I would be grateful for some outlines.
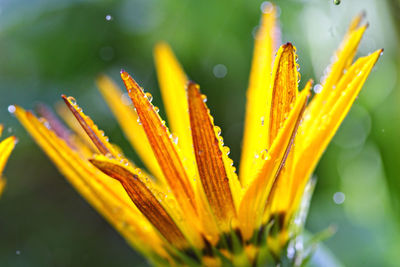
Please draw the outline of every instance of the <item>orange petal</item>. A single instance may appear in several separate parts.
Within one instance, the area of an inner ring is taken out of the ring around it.
[[[117,179],[122,185],[135,205],[142,213],[164,237],[167,241],[175,246],[179,249],[184,249],[189,247],[188,242],[178,227],[173,220],[146,185],[143,181],[146,178],[139,177],[138,173],[134,174],[121,165],[111,163],[103,160],[95,159],[90,159],[90,162],[103,172],[113,178]]]
[[[179,154],[177,145],[171,139],[171,135],[156,111],[140,87],[127,72],[121,70],[121,77],[124,82],[130,97],[135,107],[141,123],[158,162],[164,174],[164,176],[171,189],[181,206],[183,210],[193,213],[196,209],[194,191],[188,177]]]
[[[300,95],[294,107],[291,111],[288,118],[279,132],[272,145],[269,153],[265,155],[263,164],[262,164],[256,177],[247,189],[241,202],[238,214],[243,236],[247,241],[251,237],[253,232],[256,228],[260,227],[266,204],[269,193],[282,169],[291,147],[307,101],[309,93],[309,90],[303,90]]]
[[[81,108],[77,105],[76,100],[72,97],[67,97],[63,94],[62,97],[68,108],[69,108],[80,124],[92,141],[101,153],[105,155],[107,154],[119,159],[121,158],[120,152],[115,149],[108,141],[108,137],[105,136],[103,131],[99,130],[92,120],[88,116],[84,114]]]
[[[294,104],[298,93],[298,85],[299,75],[297,71],[296,57],[297,57],[295,53],[296,49],[290,42],[281,46],[277,54],[274,65],[272,80],[273,80],[271,109],[270,113],[269,132],[270,145],[277,135],[279,130],[283,124]]]
[[[230,230],[232,219],[236,217],[236,211],[234,202],[230,188],[229,177],[224,165],[223,156],[226,152],[222,151],[219,145],[219,141],[209,114],[209,111],[199,90],[199,86],[192,82],[188,83],[188,97],[190,122],[192,133],[194,149],[200,178],[209,203],[218,223],[224,231]]]
[[[158,180],[164,181],[164,177],[152,150],[142,126],[138,122],[138,116],[132,107],[121,101],[123,93],[113,81],[105,75],[102,75],[97,78],[97,83],[99,90],[116,118],[123,132],[145,165]]]
[[[63,140],[56,136],[54,132],[47,128],[45,123],[36,118],[31,112],[26,111],[19,107],[16,107],[15,112],[16,117],[59,169],[59,170],[85,199],[114,226],[129,243],[139,250],[145,253],[155,249],[165,256],[164,248],[162,248],[163,241],[149,222],[131,202],[125,191],[119,183],[104,174],[86,160],[81,158],[79,154],[71,149]]]

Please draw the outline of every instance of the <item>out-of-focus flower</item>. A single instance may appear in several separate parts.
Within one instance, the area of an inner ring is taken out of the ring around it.
[[[80,108],[73,97],[63,96],[64,101],[82,128],[73,123],[72,115],[64,110],[58,111],[73,130],[66,129],[47,108],[41,107],[39,112],[43,118],[38,119],[30,112],[16,106],[15,115],[72,184],[126,239],[135,248],[143,253],[155,264],[221,266],[258,266],[266,262],[278,264],[283,261],[298,265],[308,256],[300,238],[313,185],[310,177],[317,163],[351,106],[382,51],[377,51],[353,62],[358,45],[367,26],[361,24],[362,16],[355,18],[316,94],[308,104],[312,82],[308,82],[303,90],[298,89],[299,75],[295,48],[290,42],[279,47],[274,6],[265,10],[256,38],[248,92],[242,156],[238,175],[221,136],[221,129],[215,125],[198,85],[188,80],[167,44],[158,44],[155,49],[156,66],[171,132],[158,114],[158,108],[151,104],[152,96],[141,88],[127,72],[121,70],[121,76],[134,107],[124,104],[122,93],[111,80],[102,75],[98,80],[99,88],[132,145],[150,173],[136,167],[135,163],[127,159],[118,147],[110,143],[105,135]]]
[[[11,136],[7,138],[0,142],[0,197],[2,193],[6,184],[6,180],[4,178],[2,174],[3,171],[7,161],[14,147],[17,142],[17,139],[13,136]],[[0,138],[1,136],[4,128],[2,124],[0,124]]]

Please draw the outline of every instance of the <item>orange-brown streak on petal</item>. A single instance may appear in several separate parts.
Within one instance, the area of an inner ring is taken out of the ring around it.
[[[67,106],[76,118],[82,127],[96,146],[101,153],[105,155],[107,154],[111,155],[116,158],[120,158],[119,154],[112,146],[98,128],[89,117],[84,114],[71,97],[67,97],[63,94],[62,97]]]
[[[293,131],[291,140],[285,152],[284,161],[282,162],[276,178],[271,188],[271,192],[268,197],[265,209],[264,222],[268,221],[268,216],[277,212],[286,211],[289,207],[290,203],[289,203],[292,184],[296,178],[292,176],[293,165],[294,161],[295,151],[296,147],[294,145],[295,139],[296,141],[295,135],[297,134],[298,130],[301,120],[298,120],[295,127]],[[303,90],[310,92],[313,81],[309,80]],[[301,113],[302,115],[306,108],[305,104]]]
[[[260,226],[262,221],[266,202],[272,186],[283,167],[295,134],[300,120],[301,120],[304,108],[308,99],[309,91],[304,90],[301,93],[293,109],[290,113],[288,118],[285,122],[281,131],[279,132],[272,145],[268,156],[263,163],[256,177],[249,186],[246,191],[240,204],[239,213],[238,213],[242,234],[247,241],[252,235],[254,230]]]
[[[90,159],[91,163],[95,165],[99,169],[106,174],[121,182],[122,185],[135,205],[142,213],[165,238],[169,242],[179,249],[188,248],[189,244],[178,227],[153,194],[139,178],[137,175],[135,175],[123,167],[118,165],[107,162],[94,159]]]
[[[138,122],[138,117],[133,107],[122,102],[123,91],[108,77],[104,75],[100,75],[97,79],[97,85],[104,99],[113,113],[119,124],[125,136],[139,156],[142,161],[152,174],[156,177],[158,181],[165,181],[161,170],[152,150],[142,126]]]
[[[177,150],[178,149],[172,141],[168,130],[161,120],[158,114],[139,86],[127,72],[121,70],[121,77],[124,82],[130,97],[136,109],[141,122],[151,146],[159,164],[170,187],[181,206],[183,210],[194,213],[196,211],[195,198],[194,192],[187,175]]]
[[[64,140],[60,139],[30,112],[26,111],[19,107],[16,107],[15,115],[18,119],[58,168],[61,172],[83,197],[101,213],[133,246],[144,253],[148,253],[150,247],[152,247],[161,253],[165,255],[164,249],[161,248],[159,236],[155,234],[151,225],[136,208],[134,205],[130,205],[129,199],[122,187],[118,184],[110,183],[115,181],[104,175],[100,172],[92,165],[78,156],[78,154],[69,148]],[[144,243],[151,239],[152,244]]]
[[[295,102],[298,91],[298,75],[296,63],[295,47],[290,43],[281,46],[278,52],[273,72],[273,80],[272,101],[271,105],[269,138],[271,145],[277,134],[292,107]]]
[[[189,81],[188,88],[188,97],[190,122],[192,133],[194,149],[200,178],[206,195],[212,210],[218,222],[223,228],[223,230],[229,230],[230,223],[236,215],[235,206],[230,188],[228,175],[223,162],[222,156],[222,152],[219,147],[219,141],[215,133],[213,124],[211,123],[209,112],[200,93],[198,85]]]

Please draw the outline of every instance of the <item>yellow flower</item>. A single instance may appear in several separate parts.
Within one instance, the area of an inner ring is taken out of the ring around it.
[[[0,142],[0,197],[2,193],[6,184],[6,181],[2,175],[3,170],[8,159],[17,141],[17,139],[13,136],[11,136],[7,138]],[[0,137],[1,137],[3,129],[3,125],[1,123],[0,125]]]
[[[155,58],[158,76],[171,131],[158,114],[158,108],[151,104],[151,95],[142,89],[127,72],[121,70],[121,76],[135,108],[121,102],[122,93],[108,77],[100,76],[97,81],[101,92],[120,124],[126,136],[146,166],[149,173],[136,167],[135,163],[125,158],[120,149],[109,142],[107,138],[77,104],[74,98],[63,96],[65,103],[82,128],[78,127],[65,107],[58,107],[58,111],[73,131],[66,129],[46,107],[38,108],[42,118],[38,119],[30,112],[16,106],[15,115],[71,183],[126,239],[133,247],[149,257],[154,264],[219,266],[225,264],[237,266],[255,266],[267,261],[278,263],[282,257],[287,257],[289,261],[299,263],[305,256],[293,243],[301,232],[311,192],[312,184],[310,177],[317,163],[351,106],[382,51],[377,51],[352,63],[359,43],[367,25],[361,24],[362,16],[358,16],[352,23],[321,86],[322,91],[314,95],[308,105],[312,81],[308,82],[303,90],[298,89],[299,74],[295,47],[289,43],[277,47],[275,12],[274,7],[264,14],[256,38],[248,92],[243,147],[239,176],[229,156],[229,148],[224,146],[220,129],[214,123],[198,85],[188,80],[169,47],[164,42],[155,46]]]

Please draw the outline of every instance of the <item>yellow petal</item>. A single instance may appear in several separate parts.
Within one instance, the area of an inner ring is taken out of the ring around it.
[[[292,144],[308,98],[309,92],[305,90],[301,92],[301,93],[294,107],[291,111],[281,130],[275,139],[268,154],[265,156],[263,164],[259,170],[257,176],[247,188],[239,207],[239,220],[243,236],[246,240],[250,239],[254,230],[261,226],[261,222],[264,212],[268,196],[281,170],[285,163],[285,160],[290,150]]]
[[[103,158],[96,158],[90,160],[91,163],[103,172],[113,178],[119,181],[122,185],[132,201],[141,212],[153,225],[169,243],[182,250],[189,247],[188,241],[174,221],[148,187],[145,182],[145,178],[138,172],[132,172],[125,166],[120,165],[118,162],[112,161]]]
[[[186,92],[187,78],[183,70],[169,46],[165,43],[160,43],[155,46],[154,52],[154,56],[156,67],[159,84],[171,131],[179,137],[178,145],[185,157],[187,157],[189,162],[194,162],[194,157],[193,146],[190,128],[189,116],[187,112],[188,106],[186,96]]]
[[[151,103],[148,99],[145,94],[139,86],[127,72],[121,70],[121,77],[124,82],[130,97],[134,105],[150,144],[162,170],[165,178],[172,191],[182,208],[182,210],[195,214],[196,209],[195,198],[195,193],[185,169],[177,146],[174,142],[170,133],[165,124],[161,119]]]
[[[3,191],[6,184],[6,182],[2,176],[2,173],[6,163],[11,153],[14,148],[17,141],[17,139],[13,136],[11,136],[0,142],[0,195],[1,195]],[[2,129],[2,125],[0,125],[0,137],[1,135]]]
[[[166,255],[165,249],[162,246],[163,242],[157,234],[152,226],[130,201],[125,191],[119,183],[98,171],[94,166],[87,161],[81,158],[78,153],[73,151],[69,146],[52,131],[47,128],[46,124],[39,120],[31,113],[26,111],[19,107],[16,107],[15,114],[17,118],[54,163],[60,171],[77,190],[80,194],[108,220],[133,247],[146,254],[150,253],[154,249],[162,255]]]
[[[255,39],[254,49],[249,82],[247,92],[247,96],[244,134],[240,166],[240,181],[247,184],[253,174],[253,162],[254,156],[264,149],[268,147],[269,114],[269,110],[271,103],[271,75],[273,59],[276,47],[276,39],[275,32],[277,27],[276,22],[276,8],[274,7],[271,11],[263,14],[261,24]]]
[[[343,75],[347,70],[347,69],[352,63],[358,47],[362,37],[368,25],[358,26],[361,20],[361,16],[357,16],[352,23],[347,34],[346,35],[334,57],[337,59],[328,67],[329,73],[325,80],[322,83],[322,91],[314,96],[314,100],[310,104],[309,108],[310,112],[320,112],[325,109],[330,107],[325,104],[326,99],[328,99],[330,94],[332,93],[332,89],[336,88],[338,83]],[[313,124],[313,127],[317,127],[319,125],[312,121],[306,121],[305,124]]]
[[[164,178],[162,172],[156,159],[142,127],[138,122],[138,117],[133,108],[123,103],[121,99],[123,94],[122,92],[111,79],[104,75],[100,75],[97,80],[97,85],[101,93],[117,119],[125,135],[146,166],[155,177],[162,181]]]
[[[336,132],[338,128],[350,109],[369,74],[383,50],[379,50],[368,56],[360,58],[350,67],[346,74],[342,77],[337,86],[330,95],[325,104],[331,108],[324,109],[322,113],[317,110],[306,110],[306,120],[314,121],[318,126],[310,128],[308,124],[302,124],[299,130],[298,141],[298,150],[296,150],[295,167],[296,179],[293,187],[297,189],[292,193],[296,196],[292,196],[295,201],[293,208],[295,211],[297,209],[303,190],[308,180],[318,161]],[[316,101],[314,98],[312,101]]]
[[[220,133],[218,133],[219,129],[215,129],[203,97],[200,93],[199,86],[189,81],[188,90],[188,100],[189,106],[190,124],[192,132],[195,155],[200,178],[209,203],[213,213],[221,230],[226,232],[230,230],[232,221],[236,216],[236,209],[230,186],[230,180],[238,177],[229,177],[228,172],[225,168],[223,157],[226,153],[220,143],[218,139]]]

